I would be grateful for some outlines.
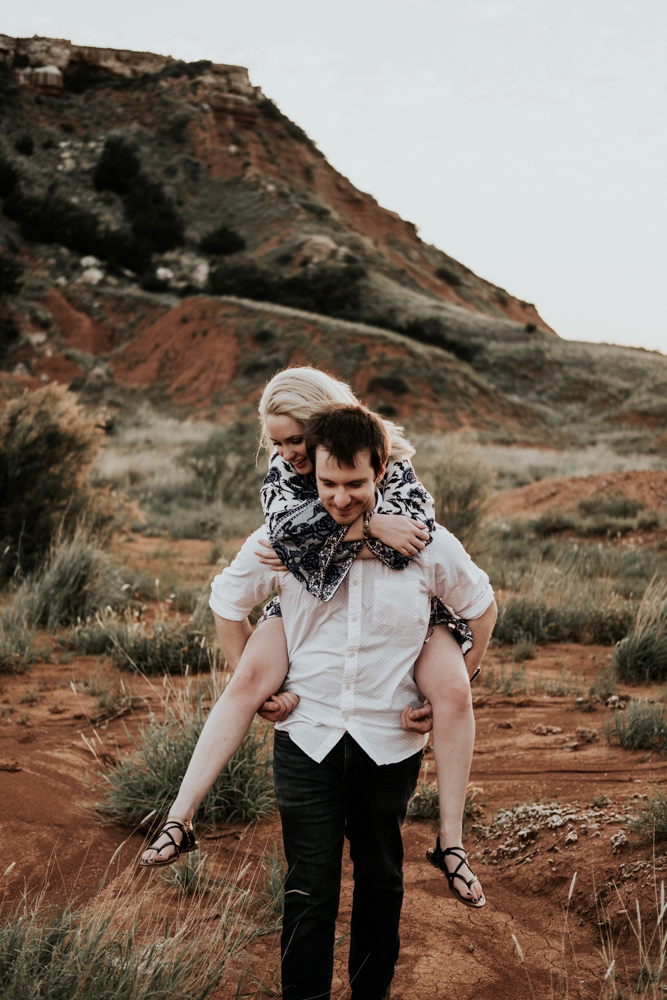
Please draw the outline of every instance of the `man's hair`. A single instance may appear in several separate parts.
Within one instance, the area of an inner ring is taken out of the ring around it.
[[[376,476],[388,460],[390,449],[390,439],[382,419],[363,406],[349,406],[343,405],[310,417],[305,426],[304,438],[308,456],[315,467],[315,456],[317,447],[322,446],[341,467],[354,467],[357,455],[363,451],[369,451],[371,464]]]

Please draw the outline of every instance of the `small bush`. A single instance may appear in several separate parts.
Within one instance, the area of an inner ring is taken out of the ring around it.
[[[651,704],[644,699],[630,701],[625,711],[615,710],[612,724],[605,721],[605,736],[610,744],[617,744],[628,750],[654,750],[661,751],[667,749],[667,721],[665,717],[665,705]]]
[[[59,243],[82,254],[96,254],[99,249],[99,219],[87,209],[73,203],[51,190],[44,197],[26,194],[16,185],[5,201],[4,208],[5,215],[20,223],[26,239],[44,243]]]
[[[17,293],[21,289],[23,269],[21,265],[14,255],[6,253],[0,253],[0,297],[4,295]]]
[[[497,678],[493,669],[489,669],[485,674],[485,684],[491,691],[500,693],[507,696],[525,693],[528,689],[528,685],[524,664],[517,668],[513,667],[509,674],[505,672],[505,666],[501,664],[499,677]]]
[[[385,390],[395,395],[401,395],[410,391],[410,386],[406,380],[398,373],[386,373],[372,378],[367,389],[371,392],[378,390]]]
[[[256,505],[265,472],[257,467],[256,458],[258,443],[257,430],[254,424],[235,421],[229,424],[215,428],[207,440],[184,448],[178,460],[180,464],[191,470],[204,487],[204,500],[211,501],[218,499],[231,506],[240,507]]]
[[[14,147],[21,155],[32,156],[34,152],[34,140],[30,135],[26,134],[15,141]]]
[[[556,510],[547,512],[536,519],[530,522],[530,527],[534,534],[540,537],[544,537],[566,531],[575,529],[576,525],[575,519]]]
[[[416,319],[400,327],[396,327],[397,331],[414,340],[442,348],[454,355],[460,360],[470,363],[475,357],[476,350],[474,346],[451,336],[447,331],[441,320],[435,317],[428,317],[423,319]]]
[[[108,607],[118,607],[126,602],[118,569],[85,532],[77,531],[73,538],[55,543],[44,566],[24,582],[19,593],[24,596],[30,619],[33,623],[52,630],[60,626],[74,625],[79,619],[86,619],[96,611]]]
[[[449,267],[442,266],[437,268],[435,273],[437,277],[451,286],[456,287],[462,285],[462,280],[459,274]]]
[[[19,181],[19,174],[13,164],[0,155],[0,197],[5,198],[13,192]]]
[[[305,268],[295,275],[285,278],[258,266],[254,261],[224,262],[210,271],[208,291],[216,295],[231,295],[257,300],[272,302],[290,307],[351,320],[360,320],[362,316],[361,283],[366,276],[366,269],[357,264],[327,265]]]
[[[514,644],[513,654],[512,657],[514,662],[521,662],[527,659],[534,659],[535,655],[535,641],[531,636],[523,634],[519,636]]]
[[[478,551],[482,540],[483,523],[491,493],[493,474],[489,466],[483,461],[472,461],[464,450],[451,446],[444,457],[439,457],[427,464],[425,460],[417,465],[422,479],[434,498],[436,519],[457,537],[470,552]]]
[[[184,237],[184,226],[172,200],[166,194],[162,186],[139,174],[130,185],[124,202],[125,212],[130,223],[133,235],[139,241],[146,241],[158,252],[164,252],[182,244]]]
[[[121,195],[127,194],[130,186],[139,173],[141,165],[140,160],[133,145],[120,137],[112,137],[106,140],[103,151],[93,174],[93,184],[97,191],[109,190]]]
[[[2,608],[0,612],[0,674],[17,674],[25,672],[38,657],[33,647],[35,632],[29,623],[24,600],[18,598],[11,604]]]
[[[438,822],[440,817],[438,788],[436,783],[423,780],[419,780],[415,792],[409,802],[407,812],[407,817],[411,819],[422,820],[430,820]]]
[[[599,669],[595,681],[589,688],[589,694],[597,696],[606,702],[609,697],[614,694],[618,683],[618,674],[613,666],[610,665]]]
[[[102,798],[96,805],[97,810],[115,821],[130,827],[136,826],[154,809],[157,815],[156,826],[165,816],[175,798],[207,716],[199,699],[195,706],[191,706],[177,716],[169,714],[163,723],[153,719],[145,726],[141,726],[134,741],[135,752],[122,758],[111,772],[99,775]],[[271,756],[267,743],[269,728],[255,723],[237,752],[221,773],[196,813],[195,821],[210,828],[220,821],[263,819],[271,810],[274,802],[271,772]]]
[[[661,790],[659,786],[655,785],[651,794],[647,796],[644,806],[634,818],[629,823],[630,830],[640,836],[642,840],[659,842],[667,840],[667,794]]]
[[[633,612],[631,607],[615,602],[605,607],[594,601],[582,601],[573,605],[568,600],[560,604],[549,603],[538,596],[511,596],[501,603],[493,635],[501,643],[514,644],[522,634],[530,636],[536,643],[557,642],[597,643],[608,645],[618,642],[626,633],[633,620]]]
[[[614,652],[613,666],[622,680],[628,683],[640,683],[663,682],[667,679],[667,581],[656,576],[646,589],[632,631],[617,646]]]
[[[201,239],[200,247],[201,251],[211,255],[224,256],[243,251],[246,247],[246,243],[242,236],[234,230],[224,225],[222,225]]]
[[[634,500],[620,493],[607,496],[596,496],[580,501],[577,508],[582,516],[591,517],[601,516],[615,518],[634,518],[644,506],[642,502]]]
[[[285,881],[287,870],[285,859],[275,846],[271,851],[268,851],[263,860],[264,878],[258,899],[261,918],[264,925],[264,933],[279,929],[284,911]]]
[[[37,567],[47,555],[56,539],[72,537],[83,522],[98,536],[109,530],[118,514],[120,505],[104,491],[92,489],[88,481],[88,474],[97,457],[101,439],[95,420],[86,416],[74,397],[62,387],[50,385],[33,392],[27,392],[9,403],[0,415],[0,542],[3,549],[9,546],[0,571],[8,578],[18,566],[26,573]]]

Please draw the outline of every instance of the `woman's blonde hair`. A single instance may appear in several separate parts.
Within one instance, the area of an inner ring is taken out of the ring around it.
[[[259,405],[259,415],[262,433],[260,445],[270,454],[274,449],[266,425],[266,419],[270,416],[288,416],[302,424],[315,414],[323,412],[336,405],[361,405],[359,400],[348,385],[315,368],[308,366],[286,369],[276,374],[265,387]],[[403,436],[403,428],[389,420],[383,420],[390,439],[390,458],[397,461],[411,457],[415,450]]]

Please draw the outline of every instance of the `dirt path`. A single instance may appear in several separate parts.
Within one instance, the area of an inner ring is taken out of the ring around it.
[[[415,1000],[419,997],[486,998],[529,998],[527,969],[536,997],[550,997],[550,977],[556,976],[563,948],[563,909],[574,872],[578,874],[572,899],[566,944],[570,997],[597,996],[600,973],[599,891],[608,886],[602,904],[612,905],[616,929],[623,935],[625,901],[640,898],[643,912],[650,913],[654,879],[662,874],[636,864],[652,857],[650,846],[631,845],[614,855],[610,837],[627,827],[627,815],[655,783],[667,782],[667,762],[659,756],[611,748],[601,736],[606,709],[600,706],[589,712],[575,711],[575,693],[555,698],[538,689],[562,674],[564,661],[572,676],[592,679],[609,652],[601,647],[544,646],[527,671],[533,694],[491,694],[480,685],[476,695],[477,741],[472,776],[481,808],[473,820],[484,827],[499,809],[530,801],[576,803],[581,810],[606,795],[612,801],[596,830],[584,831],[580,822],[536,832],[534,846],[503,856],[498,838],[477,842],[471,834],[468,845],[489,902],[481,911],[466,910],[449,895],[443,878],[425,863],[423,855],[435,836],[429,824],[415,821],[406,825],[405,903],[402,924],[402,944],[393,997]],[[108,766],[131,746],[122,717],[92,730],[84,716],[94,713],[94,698],[84,690],[74,691],[100,664],[90,657],[62,657],[61,661],[36,666],[27,676],[2,678],[0,734],[0,797],[6,819],[5,867],[17,862],[3,880],[4,901],[18,898],[25,889],[48,884],[47,898],[59,902],[92,899],[118,845],[128,840],[114,863],[114,873],[121,872],[141,848],[141,835],[101,824],[84,804],[96,798],[85,777]],[[225,866],[242,848],[251,865],[257,867],[265,850],[281,839],[276,816],[252,829],[243,846],[238,834],[201,842]],[[252,966],[260,979],[272,980],[277,962],[277,935],[269,935],[252,945],[236,967]],[[346,859],[338,936],[347,934],[351,901],[351,869]],[[139,719],[160,702],[147,682],[129,678],[133,694],[152,699],[136,711]],[[347,939],[336,950],[335,991],[343,995],[346,984]],[[498,674],[500,650],[494,650],[487,664]],[[527,960],[522,968],[512,936],[517,938]],[[426,753],[424,777],[433,773],[432,754]],[[613,880],[621,887],[621,902],[614,899]],[[572,829],[579,835],[566,843]]]

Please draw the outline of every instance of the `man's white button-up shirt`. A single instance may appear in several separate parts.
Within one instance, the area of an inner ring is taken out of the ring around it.
[[[227,620],[240,621],[276,588],[279,592],[289,657],[289,671],[282,689],[296,692],[300,700],[296,709],[276,728],[288,731],[293,741],[313,760],[320,762],[347,731],[377,764],[395,763],[417,752],[424,744],[425,736],[400,729],[400,714],[407,704],[418,708],[422,700],[414,680],[414,665],[427,635],[431,596],[438,596],[458,615],[469,620],[481,616],[491,603],[493,596],[487,574],[474,564],[457,539],[444,528],[437,527],[432,542],[399,573],[374,559],[357,559],[331,601],[325,603],[312,596],[288,573],[274,572],[254,554],[260,540],[269,539],[264,526],[248,538],[233,563],[212,582],[211,609]]]

